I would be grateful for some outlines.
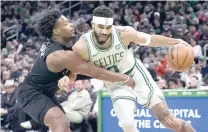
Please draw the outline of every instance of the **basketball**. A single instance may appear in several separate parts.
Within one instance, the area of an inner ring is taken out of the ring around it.
[[[171,46],[168,51],[167,60],[168,65],[173,69],[176,71],[182,72],[186,71],[190,68],[194,61],[194,53],[191,45],[177,44],[178,45]]]

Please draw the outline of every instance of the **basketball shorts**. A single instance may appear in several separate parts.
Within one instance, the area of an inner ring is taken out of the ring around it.
[[[18,88],[17,102],[18,102],[20,106],[23,110],[25,112],[33,119],[38,123],[44,125],[44,117],[48,110],[53,107],[58,106],[64,113],[64,111],[57,101],[55,96],[51,97],[47,96],[48,95],[41,93],[43,92],[36,89],[32,86],[30,84],[23,82],[25,83],[20,84]]]
[[[114,102],[119,99],[126,99],[131,100],[135,102],[136,101],[144,107],[146,108],[150,108],[155,105],[159,103],[165,99],[163,94],[159,87],[158,87],[156,83],[149,72],[144,66],[139,59],[137,61],[135,64],[134,68],[130,73],[129,75],[135,80],[135,87],[133,88],[127,87],[129,86],[111,85],[105,85],[108,91],[111,96],[112,102]]]

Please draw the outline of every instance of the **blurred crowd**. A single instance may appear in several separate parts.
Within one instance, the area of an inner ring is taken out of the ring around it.
[[[140,31],[151,34],[156,34],[171,37],[183,39],[193,46],[195,57],[195,62],[187,72],[180,73],[172,70],[167,63],[166,58],[168,47],[162,47],[154,48],[131,45],[135,53],[135,57],[141,60],[145,66],[150,72],[153,78],[161,89],[175,89],[184,90],[189,89],[208,90],[208,73],[207,58],[203,55],[208,54],[208,51],[203,50],[208,43],[208,2],[198,1],[180,1],[176,2],[172,1],[164,2],[158,2],[154,1],[150,2],[125,1],[115,2],[94,1],[74,2],[63,2],[48,1],[44,2],[40,1],[12,1],[3,1],[1,4],[1,102],[1,118],[4,122],[4,128],[11,129],[14,131],[23,131],[35,128],[36,126],[24,113],[20,115],[16,114],[18,107],[16,104],[15,88],[22,82],[32,66],[37,56],[41,45],[41,41],[45,39],[38,35],[33,28],[34,15],[41,10],[59,5],[61,9],[66,10],[62,13],[72,21],[76,28],[76,32],[73,37],[73,40],[68,44],[72,46],[81,35],[91,29],[91,23],[93,9],[99,5],[105,4],[114,11],[114,24],[116,25],[131,26]],[[97,117],[98,113],[97,98],[97,91],[102,88],[102,81],[94,79],[85,79],[81,81],[77,81],[73,84],[69,85],[69,92],[58,92],[57,96],[61,104],[72,111],[68,112],[75,116],[75,119],[71,126],[74,131],[82,131],[86,132],[86,130],[96,132],[97,130]],[[78,5],[68,11],[70,5],[76,4]],[[86,102],[80,105],[81,101]]]

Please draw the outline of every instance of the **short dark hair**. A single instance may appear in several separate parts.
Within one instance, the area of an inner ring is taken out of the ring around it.
[[[113,11],[109,8],[104,5],[103,5],[101,6],[100,6],[94,9],[93,14],[93,16],[101,17],[112,18],[113,16]]]
[[[178,84],[178,82],[176,78],[172,77],[168,79],[168,82],[173,82],[174,84]]]
[[[37,16],[37,20],[35,20],[35,30],[42,36],[47,38],[51,38],[53,33],[54,26],[59,18],[60,18],[61,14],[60,10],[57,8],[53,8],[55,9],[49,9],[45,10],[42,12],[38,14],[37,14],[36,18]]]

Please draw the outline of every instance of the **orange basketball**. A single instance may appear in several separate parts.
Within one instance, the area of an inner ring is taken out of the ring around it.
[[[194,55],[193,50],[191,45],[177,44],[178,45],[171,46],[168,51],[167,60],[168,65],[173,69],[176,71],[182,72],[188,70],[193,63],[194,59]]]

